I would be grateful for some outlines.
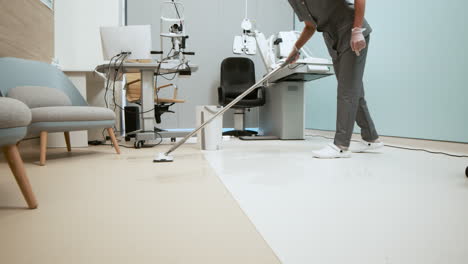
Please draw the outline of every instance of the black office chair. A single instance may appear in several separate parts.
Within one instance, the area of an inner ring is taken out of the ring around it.
[[[225,106],[230,103],[240,95],[256,83],[255,76],[255,67],[253,61],[247,58],[239,57],[233,57],[224,59],[221,65],[221,83],[218,89],[219,104]],[[234,130],[232,131],[224,132],[223,135],[227,135],[239,137],[242,136],[252,136],[258,134],[256,131],[250,131],[245,129],[245,112],[251,108],[258,107],[265,105],[265,87],[259,87],[232,107],[236,110],[234,117]]]

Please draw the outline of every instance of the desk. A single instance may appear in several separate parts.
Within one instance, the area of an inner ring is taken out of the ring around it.
[[[272,136],[277,137],[282,140],[303,140],[305,137],[304,133],[305,129],[305,101],[304,97],[305,93],[304,88],[305,83],[311,81],[334,75],[333,67],[322,69],[316,68],[312,66],[302,65],[292,67],[288,67],[271,77],[270,84],[266,89],[266,104],[260,108],[260,122],[259,126],[260,134],[267,136]]]
[[[198,70],[198,66],[189,63],[188,68],[185,64],[179,67],[179,64],[171,63],[132,63],[124,62],[122,68],[124,73],[141,73],[141,102],[142,124],[142,130],[136,134],[136,142],[154,140],[156,139],[155,126],[155,113],[154,108],[155,100],[154,95],[155,97],[154,89],[155,81],[154,77],[157,72],[160,74],[171,74],[189,70],[193,73]],[[97,66],[96,71],[97,71],[106,75],[109,68],[109,64],[104,64]],[[110,67],[112,74],[119,67],[112,64]],[[157,132],[160,134],[166,134],[163,132]],[[171,133],[175,137],[179,135]]]

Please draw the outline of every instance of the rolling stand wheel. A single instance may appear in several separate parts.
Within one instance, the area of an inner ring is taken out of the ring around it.
[[[175,142],[174,143],[176,142],[176,138],[172,137],[174,138],[171,138],[171,142]]]
[[[141,149],[144,145],[145,141],[136,141],[134,144],[135,149]]]

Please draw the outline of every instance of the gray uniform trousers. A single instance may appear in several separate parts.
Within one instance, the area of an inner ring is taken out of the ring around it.
[[[336,145],[349,147],[354,128],[354,123],[357,122],[361,130],[363,140],[368,141],[373,141],[379,138],[379,137],[368,109],[365,97],[363,81],[363,77],[369,45],[370,36],[366,36],[367,46],[361,53],[359,57],[349,48],[341,52],[336,51],[336,42],[325,36],[328,33],[324,33],[327,45],[333,60],[334,67],[338,84],[336,133],[334,143]],[[344,38],[346,42],[350,38]]]

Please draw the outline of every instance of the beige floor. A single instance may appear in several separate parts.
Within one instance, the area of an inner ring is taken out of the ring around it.
[[[278,259],[213,172],[199,150],[193,145],[185,145],[177,154],[176,162],[169,164],[152,164],[152,155],[157,151],[166,150],[165,146],[143,150],[123,149],[123,154],[117,157],[109,147],[98,147],[74,150],[72,154],[65,154],[63,149],[50,150],[47,167],[40,167],[33,163],[38,159],[38,152],[23,146],[22,152],[30,179],[40,204],[38,210],[26,210],[24,201],[2,157],[0,163],[0,263],[17,264],[27,263],[62,264],[84,263],[88,264],[169,263],[173,264],[248,263],[279,263]]]

